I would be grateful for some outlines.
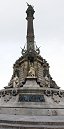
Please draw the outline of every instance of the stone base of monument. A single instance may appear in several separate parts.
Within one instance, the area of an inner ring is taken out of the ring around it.
[[[10,115],[0,114],[0,129],[64,129],[64,116],[29,116],[15,115]]]
[[[59,89],[49,88],[40,87],[38,83],[37,84],[37,79],[32,77],[27,77],[26,80],[25,85],[24,83],[23,87],[13,88],[8,88],[0,91],[0,124],[0,129],[31,129],[31,128],[35,129],[39,128],[37,129],[60,129],[64,128],[64,96],[59,96],[61,95],[60,93],[59,95],[60,91]],[[62,91],[62,93],[63,95],[64,91]]]

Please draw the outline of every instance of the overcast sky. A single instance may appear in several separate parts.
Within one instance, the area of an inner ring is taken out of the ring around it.
[[[64,89],[64,0],[0,0],[0,89],[7,85],[12,75],[13,71],[13,65],[17,59],[21,56],[21,51],[20,47],[24,48],[23,47],[26,43],[26,31],[27,27],[26,14],[25,12],[27,8],[26,2],[33,5],[35,10],[35,16],[34,14],[35,19],[34,22],[35,40],[35,41],[39,48],[40,47],[41,52],[41,56],[47,60],[50,66],[50,73],[53,78],[61,89]]]

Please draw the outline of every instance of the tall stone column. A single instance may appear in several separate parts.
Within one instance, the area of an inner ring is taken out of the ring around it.
[[[27,21],[27,50],[34,50],[35,49],[34,46],[34,35],[33,22],[34,16],[33,16],[35,11],[34,10],[32,6],[28,4],[28,8],[26,12],[27,14],[27,19],[26,17]]]

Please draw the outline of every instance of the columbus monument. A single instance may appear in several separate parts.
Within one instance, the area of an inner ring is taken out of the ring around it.
[[[60,88],[53,79],[50,74],[49,69],[49,65],[47,61],[40,55],[40,50],[34,42],[34,30],[33,26],[34,14],[35,13],[34,9],[35,8],[28,4],[26,5],[28,6],[26,11],[27,17],[26,16],[27,24],[27,34],[26,38],[27,42],[27,45],[22,48],[22,53],[21,57],[17,60],[16,61],[13,66],[13,74],[7,86],[4,87],[4,89],[0,90],[0,129],[64,129],[64,91],[62,90],[60,90]]]

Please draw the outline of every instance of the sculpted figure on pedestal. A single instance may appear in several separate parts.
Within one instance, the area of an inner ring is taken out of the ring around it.
[[[30,68],[28,74],[30,76],[35,76],[35,67],[34,69],[33,64],[30,64]]]
[[[13,87],[18,87],[19,83],[19,79],[17,75],[16,74],[12,81],[13,83]]]
[[[48,82],[50,82],[48,76],[46,74],[45,79],[45,83],[46,87],[50,87],[50,83]]]

